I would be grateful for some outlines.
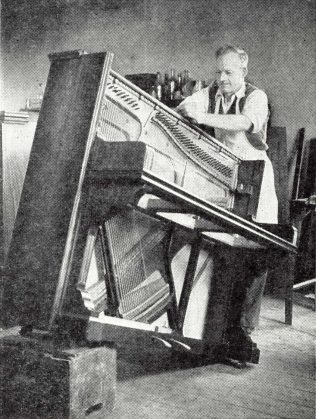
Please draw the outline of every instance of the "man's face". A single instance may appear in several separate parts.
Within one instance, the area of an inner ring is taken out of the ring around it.
[[[239,90],[244,80],[246,73],[245,69],[242,68],[240,59],[237,53],[229,52],[223,56],[219,57],[216,62],[216,79],[218,83],[219,88],[223,94],[229,96],[233,94]]]

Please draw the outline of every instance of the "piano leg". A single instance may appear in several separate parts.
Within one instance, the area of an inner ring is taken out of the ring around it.
[[[226,246],[214,246],[214,270],[212,279],[208,315],[205,330],[206,351],[212,351],[215,347],[219,361],[236,360],[241,365],[248,362],[257,364],[259,361],[260,352],[256,345],[251,339],[241,326],[241,319],[244,303],[247,299],[247,283],[255,273],[251,264],[246,265],[245,250],[226,247]],[[249,258],[256,258],[256,254],[250,254]]]
[[[179,326],[180,330],[183,330],[186,312],[188,307],[189,300],[192,289],[198,261],[201,245],[201,241],[200,237],[196,237],[192,244],[189,257],[187,268],[185,274],[183,287],[180,298],[179,305]]]
[[[167,235],[165,240],[164,253],[164,264],[166,276],[169,284],[171,297],[171,303],[167,309],[167,313],[169,325],[172,329],[178,331],[180,330],[178,316],[178,312],[176,294],[174,279],[171,267],[172,259],[172,249],[174,233],[174,228],[170,227]]]

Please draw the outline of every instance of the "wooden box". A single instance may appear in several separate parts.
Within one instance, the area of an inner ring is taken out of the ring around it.
[[[2,406],[0,410],[5,418],[43,418],[60,419],[65,418],[78,419],[83,418],[87,419],[105,418],[114,408],[116,380],[116,350],[109,346],[101,346],[92,348],[82,347],[59,349],[52,344],[35,339],[12,336],[1,340],[0,350]]]

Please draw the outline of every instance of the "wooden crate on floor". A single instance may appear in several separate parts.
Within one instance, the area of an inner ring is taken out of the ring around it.
[[[116,349],[110,346],[59,348],[51,342],[17,336],[9,336],[1,340],[0,352],[2,405],[3,417],[18,418],[56,418],[60,419],[65,418],[74,419],[87,418],[92,419],[103,418],[114,409],[116,381]]]

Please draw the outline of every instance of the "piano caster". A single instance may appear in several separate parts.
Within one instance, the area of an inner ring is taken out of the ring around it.
[[[247,363],[242,361],[237,360],[230,358],[226,357],[228,358],[224,358],[222,362],[237,369],[246,369],[247,367]]]
[[[248,363],[257,364],[259,363],[260,351],[255,342],[253,342],[249,336],[245,334],[241,328],[233,328],[227,331],[227,343],[220,347],[219,354],[219,358],[225,362],[230,364],[237,368],[245,368]]]
[[[232,360],[236,361],[242,365],[246,365],[247,363],[258,364],[259,362],[260,355],[260,351],[255,343],[252,343],[252,345],[236,346],[228,346],[227,352],[226,353],[226,357]]]

